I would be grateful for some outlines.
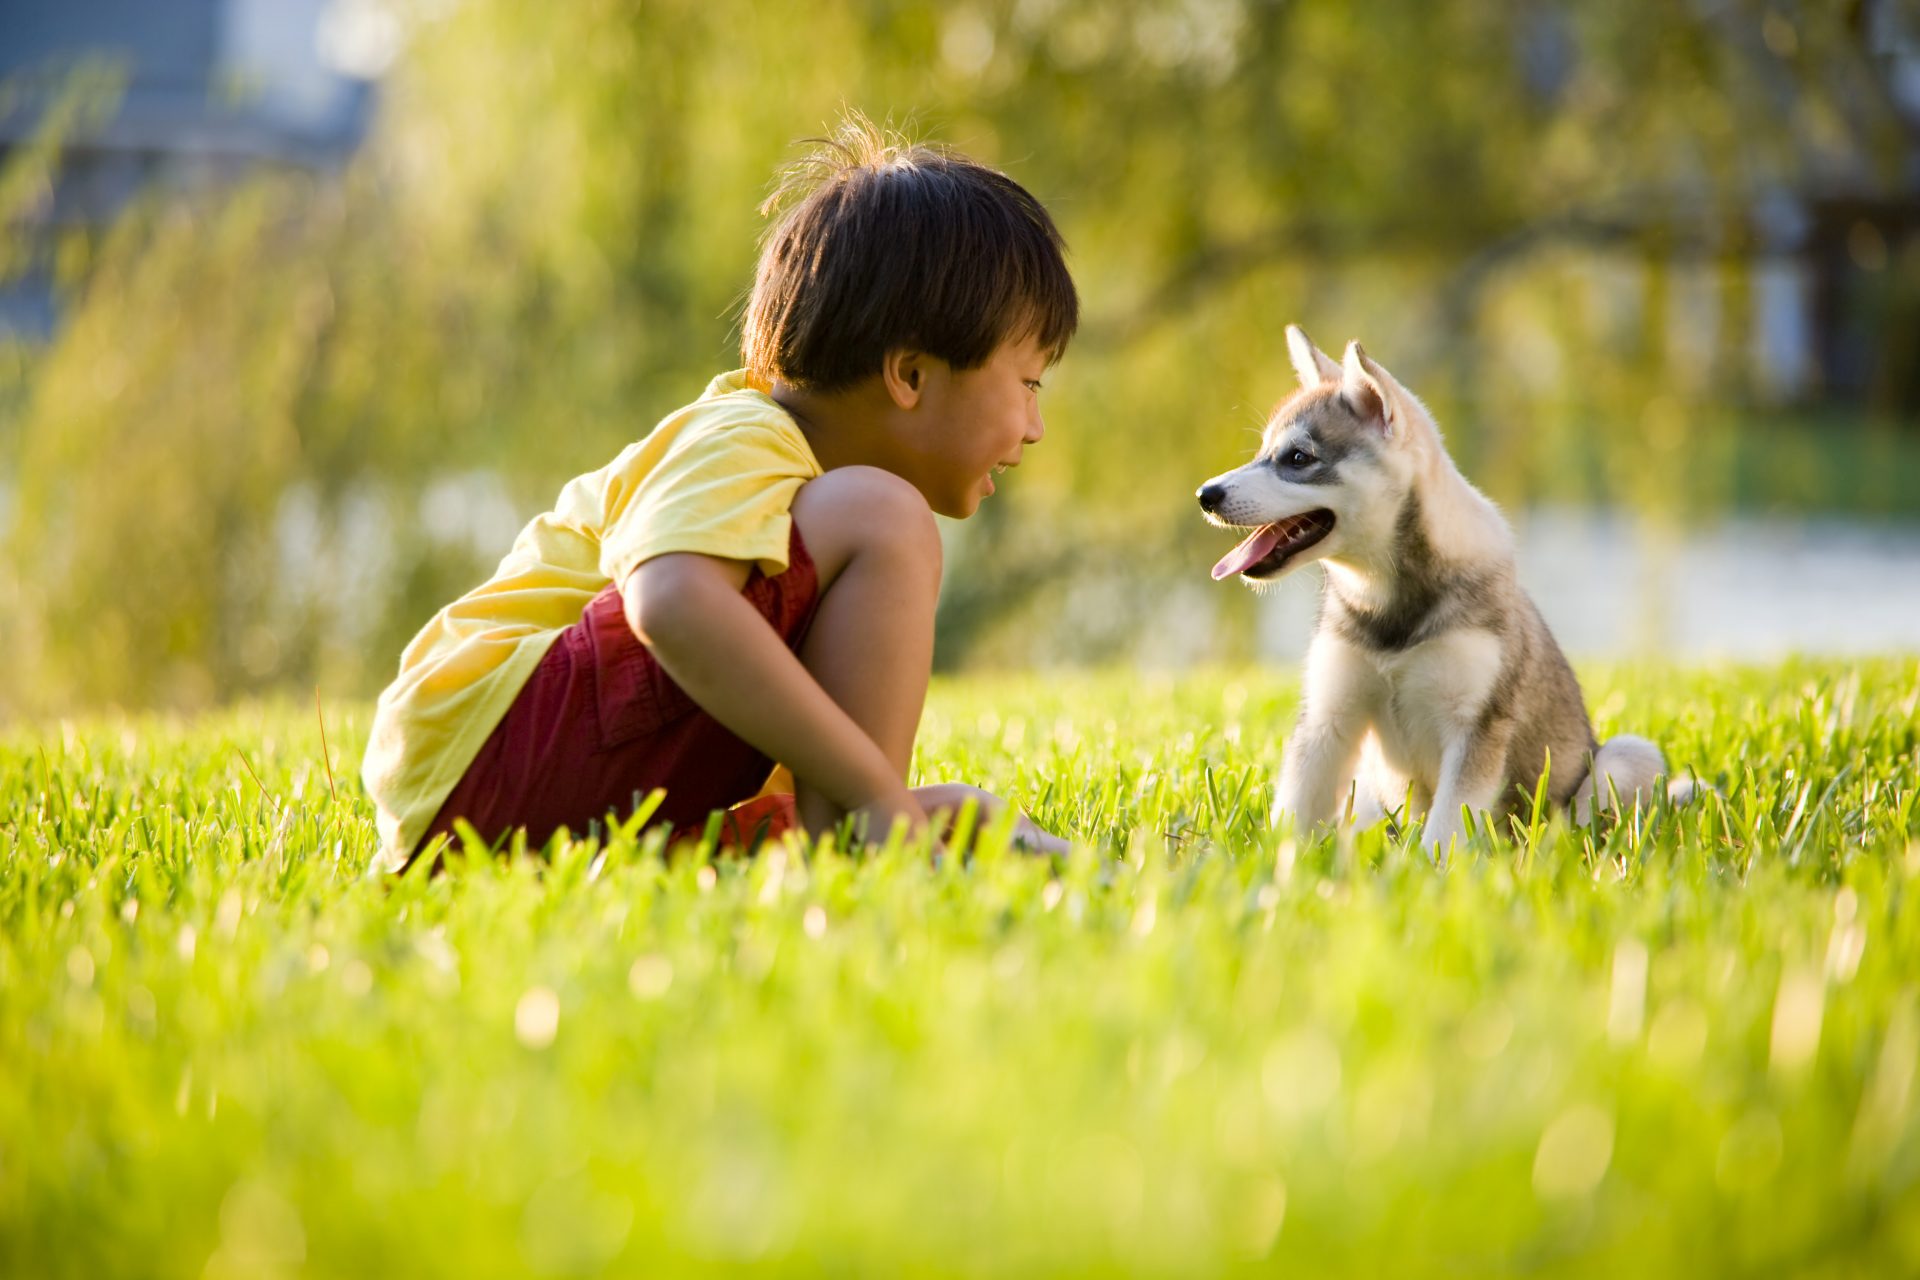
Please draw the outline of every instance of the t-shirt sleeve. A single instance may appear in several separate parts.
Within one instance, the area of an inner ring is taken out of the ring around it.
[[[690,552],[756,563],[769,577],[787,568],[792,504],[799,487],[819,472],[816,463],[791,428],[748,421],[680,432],[655,459],[637,455],[634,464],[608,478],[606,522],[601,539],[600,572],[618,585],[640,564],[663,553]]]

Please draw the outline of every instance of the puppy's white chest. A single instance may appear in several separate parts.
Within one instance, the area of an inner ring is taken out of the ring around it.
[[[1374,727],[1387,763],[1433,787],[1447,746],[1472,729],[1486,705],[1502,667],[1500,638],[1484,630],[1453,631],[1402,652],[1371,655],[1380,684]]]

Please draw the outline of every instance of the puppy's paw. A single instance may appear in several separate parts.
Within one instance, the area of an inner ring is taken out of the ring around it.
[[[1447,816],[1431,813],[1422,829],[1420,840],[1422,846],[1437,867],[1445,867],[1455,844],[1464,836],[1465,832],[1458,815]]]

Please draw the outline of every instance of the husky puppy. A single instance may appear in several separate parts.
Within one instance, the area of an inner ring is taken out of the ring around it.
[[[1338,818],[1350,797],[1355,821],[1375,821],[1409,796],[1426,814],[1425,843],[1443,855],[1463,830],[1461,809],[1503,817],[1525,806],[1550,767],[1545,794],[1584,824],[1616,795],[1625,806],[1650,795],[1666,764],[1654,743],[1625,735],[1597,744],[1576,678],[1516,575],[1511,531],[1498,510],[1457,471],[1426,408],[1353,341],[1338,364],[1293,325],[1285,333],[1300,388],[1273,412],[1254,461],[1205,482],[1196,495],[1210,522],[1249,534],[1212,568],[1216,580],[1236,575],[1261,587],[1314,560],[1325,566],[1320,614],[1305,666],[1303,708],[1285,748],[1273,816],[1305,831]]]

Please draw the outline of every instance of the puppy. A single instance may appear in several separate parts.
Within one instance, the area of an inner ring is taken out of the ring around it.
[[[1273,815],[1304,832],[1338,818],[1350,799],[1355,822],[1375,821],[1411,795],[1430,850],[1443,855],[1463,831],[1462,810],[1503,817],[1525,808],[1546,772],[1546,795],[1584,825],[1596,808],[1648,799],[1666,764],[1654,743],[1626,735],[1597,744],[1576,678],[1531,600],[1517,582],[1511,531],[1498,510],[1457,471],[1426,408],[1353,341],[1338,364],[1292,325],[1285,335],[1301,388],[1275,410],[1253,462],[1207,481],[1196,494],[1209,521],[1248,533],[1212,570],[1216,580],[1236,575],[1260,587],[1316,560],[1325,567],[1320,613],[1305,665],[1303,710],[1284,752]]]

